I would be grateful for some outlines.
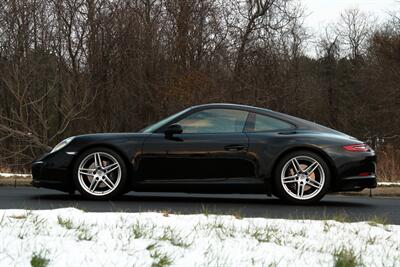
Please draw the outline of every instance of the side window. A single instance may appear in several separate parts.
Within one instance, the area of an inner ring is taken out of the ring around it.
[[[254,114],[254,128],[249,129],[249,132],[256,132],[269,131],[278,130],[289,129],[293,128],[293,125],[277,119],[271,117],[258,114]]]
[[[207,109],[194,113],[190,115],[178,122],[183,128],[183,133],[231,133],[242,132],[249,112],[239,110],[229,109]]]

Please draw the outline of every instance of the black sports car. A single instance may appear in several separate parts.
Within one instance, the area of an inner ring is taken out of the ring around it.
[[[132,190],[137,191],[158,191],[216,193],[243,193],[275,195],[292,203],[306,204],[318,201],[328,192],[361,190],[365,188],[374,188],[377,184],[375,172],[376,166],[375,152],[366,144],[345,134],[302,119],[265,109],[249,106],[230,104],[208,104],[191,107],[164,119],[136,133],[115,133],[83,135],[68,138],[60,143],[49,153],[43,156],[32,164],[33,185],[37,187],[45,187],[73,193],[77,188],[84,197],[95,199],[109,199]]]

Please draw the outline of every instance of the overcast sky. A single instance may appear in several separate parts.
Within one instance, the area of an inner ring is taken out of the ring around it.
[[[341,12],[346,9],[353,8],[358,8],[365,12],[374,14],[378,19],[380,21],[382,21],[389,16],[386,14],[390,11],[399,10],[400,8],[400,3],[395,0],[300,0],[307,9],[307,14],[310,14],[306,20],[306,26],[311,28],[318,32],[320,30],[329,23],[337,21],[339,17]]]
[[[327,25],[337,22],[340,17],[340,13],[349,8],[357,8],[366,13],[371,15],[379,23],[384,21],[389,18],[388,12],[399,11],[400,9],[400,0],[327,0],[299,0],[306,9],[306,13],[308,16],[305,20],[305,24],[304,26],[308,28],[308,33],[312,34],[315,38],[323,33]],[[306,45],[306,53],[310,56],[315,56],[317,51],[314,42],[312,41]]]

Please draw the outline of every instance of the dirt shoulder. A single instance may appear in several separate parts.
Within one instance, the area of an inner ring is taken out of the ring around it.
[[[336,194],[343,195],[349,195],[366,196],[370,196],[370,194],[373,196],[392,197],[400,197],[400,186],[378,186],[377,188],[370,190],[371,189],[366,189],[360,192],[346,192],[338,193]]]
[[[5,177],[4,176],[0,176],[0,186],[22,186],[30,186],[31,184],[32,178],[28,177],[13,176],[9,176]]]
[[[31,186],[31,181],[33,180],[29,177],[13,176],[3,177],[5,176],[0,176],[0,186],[9,186],[13,187],[24,186]],[[396,197],[394,196],[400,197],[400,186],[377,186],[379,187],[371,190],[372,196],[381,196]],[[338,193],[336,194],[343,195],[362,195],[369,196],[370,194],[370,189],[366,189],[360,192],[348,192]]]

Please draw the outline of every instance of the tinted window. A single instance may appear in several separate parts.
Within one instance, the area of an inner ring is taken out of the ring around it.
[[[164,125],[168,123],[176,118],[181,115],[188,111],[188,109],[181,111],[166,118],[165,118],[162,120],[141,130],[140,131],[140,132],[147,133],[151,133],[159,128]]]
[[[239,110],[227,109],[209,109],[197,112],[190,115],[179,122],[183,129],[183,133],[227,133],[242,132],[247,118],[248,112]]]
[[[266,116],[264,116],[259,114],[255,114],[254,125],[254,129],[249,131],[259,132],[260,131],[267,131],[278,130],[294,128],[292,127],[294,126],[281,120]]]

